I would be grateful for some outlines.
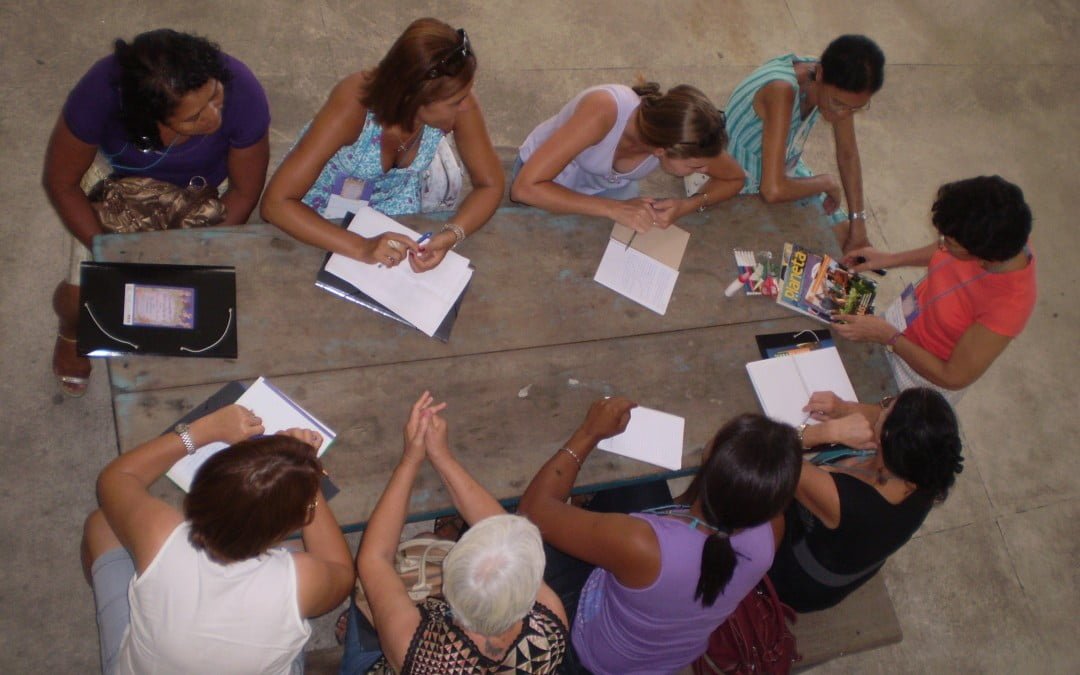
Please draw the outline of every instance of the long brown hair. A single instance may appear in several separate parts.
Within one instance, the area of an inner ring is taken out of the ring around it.
[[[699,89],[689,85],[678,85],[661,94],[659,85],[654,82],[638,83],[633,89],[641,98],[641,103],[637,111],[637,126],[643,142],[650,146],[664,149],[670,159],[706,158],[718,156],[725,148],[728,140],[725,128],[725,117]]]
[[[360,102],[373,113],[376,122],[383,126],[389,125],[411,127],[420,107],[452,96],[466,87],[473,80],[477,64],[475,55],[469,45],[461,70],[452,75],[439,73],[431,77],[440,62],[456,50],[463,48],[465,36],[445,23],[433,18],[421,18],[412,22],[398,38],[372,73]]]
[[[205,550],[216,560],[227,563],[248,559],[265,552],[270,546],[307,523],[323,470],[311,446],[291,437],[275,435],[242,441],[212,456],[198,469],[184,503],[184,517],[190,524],[190,541],[196,549]]]

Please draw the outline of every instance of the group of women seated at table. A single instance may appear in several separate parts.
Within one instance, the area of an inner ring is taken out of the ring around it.
[[[604,216],[639,231],[662,227],[738,194],[760,194],[765,201],[814,200],[829,218],[854,271],[904,265],[928,267],[924,279],[905,292],[884,316],[853,317],[834,327],[842,337],[885,344],[901,393],[894,401],[864,405],[816,392],[805,411],[820,423],[797,430],[757,415],[737,415],[716,431],[690,489],[676,501],[661,491],[652,511],[566,502],[579,470],[599,441],[624,430],[635,404],[624,398],[597,400],[578,429],[536,475],[512,516],[458,463],[449,447],[443,408],[426,392],[411,409],[400,461],[373,514],[354,565],[321,489],[312,431],[260,438],[261,420],[234,405],[126,453],[104,469],[98,484],[100,507],[85,524],[84,563],[95,590],[105,672],[296,672],[310,617],[329,611],[347,597],[357,571],[371,609],[377,645],[363,641],[359,613],[350,613],[345,672],[555,672],[561,668],[607,673],[676,672],[703,652],[709,637],[768,570],[783,600],[804,611],[832,606],[865,581],[917,530],[933,504],[944,498],[962,466],[956,417],[948,401],[981,376],[1028,320],[1036,299],[1030,211],[1019,188],[997,176],[970,178],[941,186],[931,212],[939,243],[899,254],[870,247],[854,119],[883,85],[884,55],[867,37],[849,35],[834,39],[818,60],[787,55],[771,60],[735,88],[725,115],[697,87],[605,84],[582,91],[524,139],[511,175],[510,199],[553,212]],[[142,34],[93,66],[71,92],[48,144],[44,188],[71,236],[72,273],[53,294],[59,325],[52,370],[70,395],[85,393],[91,364],[74,349],[79,299],[77,268],[105,221],[86,177],[99,154],[113,179],[135,175],[179,186],[220,188],[218,224],[243,224],[261,200],[261,216],[302,242],[373,264],[429,270],[492,217],[507,187],[474,90],[479,60],[468,35],[432,18],[413,21],[376,66],[342,79],[262,191],[268,165],[269,105],[251,70],[204,39],[164,29]],[[393,568],[413,480],[424,460],[432,463],[469,528],[444,562],[444,598],[413,604]],[[386,215],[451,210],[444,227],[422,244],[392,232],[368,239],[343,229],[320,214],[334,193],[358,197]],[[150,495],[148,486],[193,447],[217,440],[235,444],[202,466],[180,513]],[[801,161],[802,146],[818,116],[833,125],[839,177],[811,172]],[[657,168],[686,179],[686,197],[642,195],[639,181]],[[804,448],[838,442],[860,451],[819,465],[799,459]],[[472,187],[463,198],[456,192],[462,170],[446,139],[452,136]],[[289,553],[276,546],[298,529],[306,551]]]
[[[847,34],[831,42],[818,60],[785,55],[768,62],[735,87],[725,116],[698,88],[682,84],[662,93],[657,84],[595,86],[580,93],[525,138],[512,172],[510,198],[553,212],[604,216],[639,231],[660,227],[739,194],[760,194],[767,202],[818,198],[855,272],[894,266],[926,266],[927,274],[884,319],[857,316],[836,327],[844,338],[885,343],[900,387],[931,385],[956,400],[1025,327],[1035,303],[1035,262],[1028,241],[1032,217],[1019,188],[999,177],[979,177],[943,185],[934,204],[932,221],[940,236],[938,245],[890,255],[869,246],[854,114],[867,108],[884,82],[884,54],[868,37]],[[417,271],[429,270],[491,218],[505,193],[505,179],[474,92],[479,60],[466,32],[431,18],[413,21],[376,66],[347,76],[337,86],[270,179],[260,206],[264,218],[303,242],[368,263],[394,266],[406,261]],[[63,391],[77,397],[86,391],[91,364],[77,353],[74,339],[79,307],[78,269],[102,223],[103,204],[86,195],[97,154],[109,164],[103,175],[152,178],[179,186],[225,184],[218,223],[246,223],[260,198],[268,164],[269,109],[264,92],[249,68],[205,39],[161,29],[116,44],[115,53],[97,62],[72,90],[50,139],[43,178],[47,193],[71,236],[69,277],[57,286],[52,303],[60,321],[51,363]],[[332,193],[361,197],[387,215],[455,209],[440,231],[421,243],[394,232],[366,239],[321,216]],[[803,145],[818,116],[833,126],[840,178],[811,172],[801,160]],[[640,180],[657,168],[688,180],[687,198],[641,195]],[[447,142],[451,135],[473,187],[460,199],[461,168]]]

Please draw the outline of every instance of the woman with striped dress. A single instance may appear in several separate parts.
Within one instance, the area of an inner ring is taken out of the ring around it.
[[[726,110],[726,127],[730,140],[729,151],[747,174],[741,194],[759,194],[768,203],[817,198],[833,224],[845,251],[867,245],[860,159],[856,141],[854,114],[869,108],[871,98],[883,85],[884,54],[873,41],[862,35],[843,35],[829,44],[819,61],[788,54],[770,60],[741,82],[733,91]],[[819,117],[833,126],[839,178],[827,173],[814,174],[801,160],[804,142]],[[703,177],[695,175],[686,179],[688,194],[695,192]],[[846,199],[848,211],[841,209],[841,191]]]

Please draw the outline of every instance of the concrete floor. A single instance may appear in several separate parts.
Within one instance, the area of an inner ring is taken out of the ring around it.
[[[1076,162],[1080,4],[1064,1],[833,0],[504,2],[457,0],[453,2],[232,0],[164,4],[114,0],[103,3],[0,1],[0,148],[1,260],[3,264],[0,387],[0,441],[6,466],[0,473],[0,550],[6,551],[0,591],[0,672],[92,673],[98,666],[92,599],[78,569],[77,544],[83,517],[94,505],[93,477],[117,451],[104,367],[96,367],[89,395],[79,400],[64,399],[54,384],[49,359],[55,324],[48,304],[52,289],[66,269],[66,244],[38,182],[46,139],[69,88],[115,37],[164,26],[206,34],[251,67],[269,91],[274,119],[272,169],[336,80],[361,65],[372,65],[410,19],[431,13],[468,30],[481,62],[477,86],[496,145],[515,145],[582,86],[608,81],[629,82],[640,72],[668,87],[682,81],[698,85],[722,104],[736,81],[770,56],[789,51],[816,55],[833,36],[863,31],[881,43],[889,62],[885,87],[858,124],[872,240],[890,249],[914,246],[929,240],[928,210],[936,187],[943,181],[996,172],[1022,185],[1034,212],[1041,295],[1029,327],[958,407],[966,438],[966,468],[948,502],[934,511],[916,539],[890,560],[884,574],[905,632],[902,644],[829,662],[819,672],[1077,672],[1080,668],[1077,625],[1080,513],[1076,411],[1078,404],[1076,260],[1080,260],[1080,239],[1070,223],[1076,208]],[[830,132],[822,127],[809,143],[810,166],[832,171]],[[886,296],[916,275],[889,274]]]

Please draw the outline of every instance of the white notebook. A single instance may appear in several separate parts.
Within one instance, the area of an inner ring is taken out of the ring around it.
[[[679,275],[679,267],[689,239],[689,233],[674,225],[666,229],[654,228],[644,233],[635,234],[630,228],[615,224],[600,264],[594,276],[594,280],[661,315],[665,314]]]
[[[473,272],[468,259],[450,250],[437,267],[422,273],[414,273],[407,261],[391,268],[360,262],[336,253],[331,256],[326,265],[326,271],[346,281],[429,336],[433,336],[469,282]],[[386,232],[395,232],[417,240],[421,234],[364,205],[357,211],[347,230],[371,239]]]
[[[250,409],[262,420],[266,436],[291,428],[311,429],[320,433],[324,439],[317,452],[317,456],[322,456],[337,436],[332,430],[294,402],[267,380],[261,377],[237,399],[236,403]],[[193,455],[186,456],[174,464],[166,475],[180,488],[188,492],[197,470],[210,457],[229,446],[219,442],[200,446]]]
[[[746,368],[764,413],[771,418],[797,427],[803,423],[816,424],[816,420],[808,419],[803,409],[814,391],[831,391],[844,400],[853,401],[857,398],[836,347],[822,349],[746,363]]]
[[[600,442],[597,447],[603,450],[673,470],[680,470],[683,452],[684,418],[654,409],[638,407],[631,410],[631,418],[626,430],[622,433]]]

